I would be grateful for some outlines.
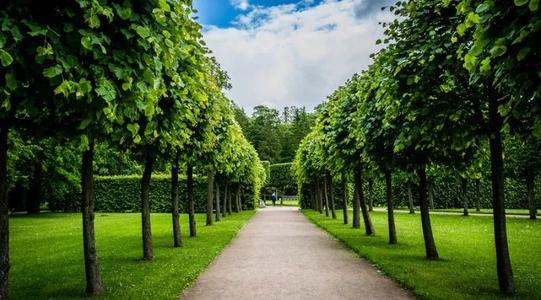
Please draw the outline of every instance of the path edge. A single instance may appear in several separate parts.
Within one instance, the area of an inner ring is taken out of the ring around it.
[[[303,209],[299,208],[298,212],[312,224],[325,234],[330,238],[336,241],[338,241],[341,246],[356,257],[361,260],[363,260],[375,270],[382,275],[395,283],[407,293],[414,299],[426,299],[421,295],[417,294],[412,287],[409,286],[404,282],[392,276],[383,270],[373,261],[352,247],[339,237],[325,229],[325,228],[315,222],[311,219],[305,214]]]

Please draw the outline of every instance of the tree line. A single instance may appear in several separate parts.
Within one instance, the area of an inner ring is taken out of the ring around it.
[[[426,174],[443,168],[460,174],[463,191],[468,188],[468,182],[475,182],[487,168],[491,183],[496,265],[500,292],[513,295],[515,288],[507,238],[505,211],[505,174],[523,179],[527,186],[531,215],[535,219],[534,182],[538,172],[541,134],[540,101],[541,89],[540,60],[541,17],[537,0],[496,1],[492,0],[398,1],[388,8],[397,18],[381,25],[385,28],[384,37],[375,43],[383,46],[373,57],[373,62],[366,71],[356,75],[336,90],[318,110],[316,123],[296,153],[295,168],[305,205],[320,211],[331,208],[334,217],[333,192],[329,203],[327,189],[332,181],[342,185],[345,223],[347,219],[348,182],[353,181],[353,227],[359,228],[362,215],[367,235],[375,235],[362,185],[368,174],[381,174],[385,179],[390,244],[398,243],[393,213],[392,174],[415,174],[418,190],[422,228],[427,259],[439,259],[430,221],[430,183]]]
[[[0,300],[8,297],[9,249],[9,228],[8,199],[9,183],[14,181],[8,177],[8,166],[14,154],[7,148],[39,144],[39,156],[38,161],[44,161],[53,156],[62,159],[66,152],[56,153],[59,145],[76,145],[80,159],[74,168],[80,168],[80,191],[83,226],[83,244],[87,294],[99,294],[105,291],[101,279],[95,242],[93,177],[96,148],[102,147],[120,157],[131,157],[140,163],[142,173],[140,197],[142,224],[143,257],[147,260],[154,259],[150,218],[149,186],[156,163],[171,169],[171,208],[174,246],[181,246],[178,204],[178,172],[185,172],[191,237],[196,235],[193,198],[193,173],[208,175],[209,181],[209,203],[214,201],[217,209],[220,202],[211,197],[220,182],[236,199],[229,202],[239,210],[240,189],[250,188],[256,198],[265,178],[265,173],[254,147],[248,142],[235,118],[234,104],[222,92],[230,86],[227,76],[206,47],[201,34],[201,26],[192,17],[193,11],[191,0],[119,1],[100,0],[58,1],[51,3],[27,0],[4,2],[0,11],[0,222]],[[114,160],[113,155],[99,159]],[[115,166],[101,162],[100,166]],[[66,158],[67,163],[76,160]]]
[[[287,163],[293,161],[297,149],[300,142],[309,131],[315,120],[313,112],[306,112],[305,107],[295,107],[297,106],[284,107],[282,111],[262,105],[254,106],[252,115],[248,116],[242,108],[236,107],[235,112],[236,118],[241,126],[248,140],[254,145],[262,160],[271,162],[272,164],[281,163]]]

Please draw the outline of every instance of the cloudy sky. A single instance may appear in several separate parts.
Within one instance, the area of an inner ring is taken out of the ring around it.
[[[370,62],[369,55],[377,50],[375,43],[376,39],[382,36],[383,28],[377,23],[391,19],[387,12],[380,9],[391,0],[195,0],[194,4],[198,11],[199,21],[205,25],[204,34],[207,44],[231,78],[233,89],[227,93],[234,101],[250,112],[254,106],[262,104],[280,109],[285,106],[305,106],[310,111],[351,76],[367,67]]]

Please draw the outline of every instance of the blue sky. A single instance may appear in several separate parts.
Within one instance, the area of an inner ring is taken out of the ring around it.
[[[238,15],[243,13],[244,11],[235,6],[233,1],[227,0],[194,0],[194,5],[198,10],[198,16],[200,21],[205,25],[212,25],[220,27],[228,27],[233,25],[232,23]],[[248,3],[255,6],[269,7],[286,4],[293,4],[301,1],[289,0],[253,0]],[[322,1],[318,0],[309,2],[314,2],[310,5],[315,5]]]
[[[339,86],[356,73],[360,73],[371,63],[370,54],[379,50],[374,41],[382,37],[383,29],[379,23],[392,20],[391,14],[379,8],[392,0],[194,0],[194,5],[198,10],[199,21],[205,26],[203,32],[205,41],[221,65],[230,75],[233,88],[225,93],[250,114],[254,106],[265,105],[279,109],[285,106],[305,106],[309,111],[322,102]]]

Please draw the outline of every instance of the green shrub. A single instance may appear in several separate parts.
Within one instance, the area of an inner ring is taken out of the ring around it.
[[[96,177],[94,184],[96,201],[95,208],[97,212],[140,212],[140,204],[141,176],[133,175],[135,176],[116,176]],[[162,175],[153,175],[150,187],[150,200],[152,212],[171,212],[171,177]],[[80,211],[80,193],[72,192],[69,198],[53,200],[49,202],[49,209],[56,211],[75,212]],[[194,177],[194,202],[196,212],[205,212],[207,199],[207,181],[206,177]],[[179,178],[179,204],[181,212],[186,212],[186,179]],[[243,188],[243,209],[253,209],[253,195],[249,193],[251,189]],[[221,188],[221,201],[223,198],[224,189]]]
[[[286,191],[292,190],[296,190],[297,184],[295,176],[292,170],[292,163],[282,163],[280,164],[276,164],[270,165],[270,177],[268,181],[267,187],[271,188],[275,188]]]

